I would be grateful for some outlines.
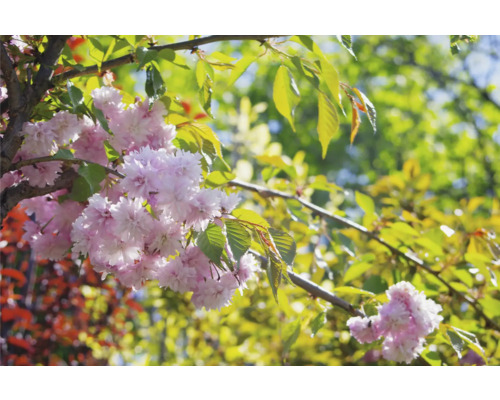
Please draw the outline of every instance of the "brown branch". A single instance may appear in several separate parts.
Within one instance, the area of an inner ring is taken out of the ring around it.
[[[351,304],[343,299],[334,295],[313,282],[287,269],[287,273],[291,281],[296,285],[300,287],[315,297],[321,298],[327,301],[333,305],[343,309],[353,316],[358,316],[365,317],[366,315]],[[252,250],[248,251],[259,259],[260,259],[262,269],[266,269],[268,261],[264,256]]]
[[[150,50],[155,50],[160,51],[165,49],[169,49],[174,51],[185,50],[192,50],[199,46],[215,42],[239,40],[253,40],[262,41],[269,38],[284,36],[286,35],[213,35],[205,37],[181,42],[158,46],[154,46],[147,48]],[[76,77],[98,73],[99,69],[98,65],[93,65],[79,71],[75,69],[62,73],[55,78],[55,81],[59,83]],[[128,54],[128,55],[107,61],[102,63],[100,70],[107,70],[135,62],[135,54]]]
[[[61,54],[66,41],[69,36],[49,36],[46,49],[40,58],[40,67],[32,85],[27,84],[22,95],[22,103],[18,112],[9,114],[9,123],[3,137],[2,144],[0,164],[1,176],[10,169],[11,164],[22,143],[23,138],[20,133],[25,122],[30,119],[33,109],[40,101],[45,92],[51,87],[51,82],[54,71],[53,68],[57,62]],[[2,70],[5,56],[2,56]],[[12,110],[16,108],[14,105],[10,105]],[[9,92],[9,99],[11,95]]]
[[[14,186],[7,188],[0,193],[0,204],[1,208],[0,215],[0,220],[3,226],[3,221],[9,211],[17,205],[21,201],[25,199],[41,196],[63,189],[71,189],[74,180],[79,176],[77,172],[72,169],[68,169],[59,176],[55,181],[53,185],[46,186],[42,188],[31,186],[28,181],[24,181]]]
[[[85,164],[95,164],[101,166],[108,174],[112,174],[120,178],[125,178],[125,176],[119,172],[113,169],[103,166],[100,164],[86,160],[77,158],[71,158],[71,159],[52,156],[45,156],[42,157],[25,160],[20,161],[12,165],[10,169],[11,171],[18,170],[25,166],[33,165],[38,163],[45,162],[57,161],[76,164],[80,165]]]
[[[0,42],[0,55],[1,71],[7,87],[8,93],[9,105],[11,109],[11,112],[17,112],[21,108],[22,104],[22,93],[21,88],[15,69],[7,52],[5,48],[4,42]]]
[[[434,270],[422,260],[412,254],[404,252],[388,243],[383,239],[377,236],[377,234],[358,224],[345,218],[335,215],[330,212],[299,197],[287,193],[248,183],[237,180],[229,181],[227,185],[240,187],[244,189],[253,191],[265,198],[270,197],[280,197],[286,199],[292,199],[300,202],[305,207],[311,210],[316,214],[324,218],[330,219],[339,223],[349,228],[352,228],[357,230],[386,247],[393,253],[403,258],[431,274],[443,284],[444,284],[451,293],[453,293],[472,306],[477,313],[485,320],[487,328],[488,326],[500,331],[499,325],[489,318],[478,305],[476,301],[463,294],[455,289]]]

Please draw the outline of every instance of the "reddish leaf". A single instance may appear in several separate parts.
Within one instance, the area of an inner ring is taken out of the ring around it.
[[[27,280],[23,273],[15,269],[9,268],[5,268],[0,270],[0,275],[7,277],[10,277],[17,280],[17,286],[20,287],[24,286]]]
[[[68,39],[66,43],[67,43],[71,50],[73,50],[77,47],[85,42],[85,39],[84,39],[80,37],[72,37]]]
[[[29,321],[31,320],[32,316],[31,312],[29,310],[18,307],[13,307],[15,308],[2,308],[2,316],[1,318],[2,322],[5,322],[13,320],[17,318],[23,319]]]
[[[181,101],[181,104],[184,109],[184,110],[186,114],[190,114],[191,108],[190,104],[184,101]]]
[[[139,312],[143,312],[144,311],[141,305],[133,300],[132,299],[128,299],[126,302],[126,305],[135,310]]]
[[[8,343],[14,346],[20,347],[30,352],[33,351],[33,347],[31,345],[27,340],[14,337],[8,337],[7,340]]]

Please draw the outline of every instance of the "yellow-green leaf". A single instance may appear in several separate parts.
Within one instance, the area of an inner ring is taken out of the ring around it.
[[[292,75],[286,66],[282,65],[279,68],[276,74],[273,87],[273,99],[279,113],[289,121],[294,131],[295,131],[294,118],[294,110],[300,100],[300,94]]]
[[[318,103],[319,115],[317,128],[322,149],[322,158],[325,158],[330,141],[334,138],[339,128],[339,117],[336,108],[326,96],[325,94],[320,92],[319,94]]]

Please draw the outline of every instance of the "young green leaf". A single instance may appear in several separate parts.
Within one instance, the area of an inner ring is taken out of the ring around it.
[[[225,220],[226,231],[228,242],[234,257],[237,261],[247,252],[250,247],[251,243],[251,237],[249,233],[241,224],[236,221],[232,220]]]
[[[229,172],[216,171],[212,171],[206,178],[205,181],[205,185],[213,188],[218,187],[225,184],[230,181],[236,177],[235,175]]]
[[[239,61],[235,63],[235,68],[232,69],[228,82],[228,86],[232,86],[236,81],[248,68],[256,59],[255,57],[251,56],[244,56],[244,57],[239,60]]]
[[[91,163],[93,164],[85,164],[80,166],[78,170],[79,175],[85,179],[89,185],[92,194],[96,193],[101,190],[100,183],[106,176],[105,168],[100,165]]]
[[[212,118],[214,118],[211,111],[211,104],[213,89],[212,90],[213,82],[209,75],[207,73],[203,84],[199,90],[199,99],[200,103],[207,114]]]
[[[343,47],[357,60],[357,58],[352,48],[352,39],[351,35],[337,35],[337,38]]]
[[[334,67],[328,62],[326,58],[322,58],[319,62],[321,70],[321,74],[334,100],[341,106],[340,97],[340,93],[339,78],[338,73]]]
[[[267,274],[268,278],[273,294],[275,298],[276,302],[278,302],[278,298],[277,296],[278,290],[281,280],[283,274],[283,270],[286,267],[282,260],[278,259],[276,255],[270,254],[269,261],[267,265]]]
[[[197,239],[197,243],[200,248],[205,255],[213,262],[217,265],[220,265],[221,261],[221,257],[223,252],[226,239],[222,232],[222,228],[217,225],[210,223],[205,231],[200,233]]]
[[[318,100],[319,115],[317,128],[322,149],[322,158],[325,158],[330,141],[334,138],[339,128],[339,119],[337,111],[335,107],[326,96],[325,94],[320,92]]]
[[[83,109],[84,102],[83,93],[80,89],[75,86],[74,85],[69,79],[67,82],[67,88],[69,97],[73,108],[73,112],[81,112]]]
[[[155,66],[148,66],[146,73],[146,77],[145,90],[147,95],[154,100],[158,99],[160,97],[165,93],[166,89],[164,86],[164,83],[160,73]]]
[[[268,231],[275,245],[279,252],[282,259],[288,266],[292,267],[294,260],[296,252],[296,244],[294,240],[290,235],[285,232],[271,228],[269,228]]]
[[[107,158],[111,162],[115,161],[115,160],[120,158],[120,154],[118,152],[109,142],[110,141],[105,140],[104,142],[104,146]]]
[[[355,194],[355,198],[356,202],[360,207],[366,214],[370,215],[375,213],[375,206],[374,202],[372,198],[360,192],[356,191]]]
[[[294,110],[300,100],[300,94],[292,75],[286,66],[280,65],[276,74],[273,87],[273,99],[279,113],[287,119],[291,125],[293,130],[295,131],[294,118]]]
[[[232,214],[234,216],[238,219],[244,222],[249,222],[253,224],[259,225],[265,228],[269,228],[269,224],[265,219],[255,212],[251,210],[239,208],[233,211]]]
[[[139,62],[138,70],[144,66],[146,64],[156,59],[158,55],[158,51],[156,50],[148,50],[147,48],[143,47],[138,47],[136,51],[136,55],[137,59]]]
[[[301,324],[300,319],[296,319],[296,320],[288,324],[283,330],[282,336],[284,344],[283,345],[283,352],[288,353],[291,347],[297,340],[300,334]]]
[[[326,316],[326,311],[322,311],[309,323],[312,333],[311,337],[314,337],[321,328],[325,325],[327,321]]]
[[[74,156],[72,152],[68,149],[59,149],[53,157],[57,159],[65,159],[69,160],[74,159]]]

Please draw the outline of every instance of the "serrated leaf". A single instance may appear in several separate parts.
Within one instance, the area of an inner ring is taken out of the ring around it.
[[[359,89],[355,88],[353,88],[354,93],[357,95],[363,106],[366,111],[369,121],[373,129],[374,133],[376,133],[376,110],[374,106],[364,93],[362,93]]]
[[[292,127],[293,131],[295,131],[294,118],[294,110],[300,100],[300,94],[292,75],[286,66],[280,65],[276,74],[273,86],[273,100],[279,113],[287,119]]]
[[[339,119],[337,111],[335,107],[331,102],[321,91],[318,98],[318,106],[319,112],[317,129],[322,149],[322,158],[325,158],[330,141],[334,138],[339,128]]]
[[[212,88],[213,84],[213,80],[207,75],[206,76],[203,84],[199,90],[199,100],[202,107],[207,114],[212,118],[214,118],[211,111],[211,105],[213,89]]]
[[[366,296],[373,297],[376,295],[375,294],[369,291],[353,287],[345,286],[343,287],[337,287],[333,289],[333,292],[343,295],[346,294],[364,295]]]
[[[101,190],[100,183],[106,176],[105,168],[100,165],[91,163],[93,164],[85,164],[80,166],[78,170],[78,174],[86,180],[89,185],[92,194],[96,193]]]
[[[269,228],[269,224],[265,219],[255,212],[251,210],[239,208],[235,209],[232,213],[233,216],[242,221],[246,221],[255,224],[259,225],[265,228]]]
[[[80,176],[75,179],[73,183],[71,192],[68,197],[72,200],[79,202],[83,202],[87,200],[92,194],[92,190],[89,184],[85,178]]]
[[[109,142],[109,141],[106,140],[102,143],[104,143],[104,146],[106,154],[107,157],[110,162],[115,161],[115,160],[120,158],[120,154],[118,152]]]
[[[294,240],[290,235],[285,232],[271,228],[269,228],[268,231],[282,259],[288,266],[292,267],[296,253],[296,244]]]
[[[351,35],[337,35],[337,38],[343,47],[357,60],[357,58],[352,48],[352,39]]]
[[[213,188],[218,187],[225,184],[235,178],[236,176],[230,172],[214,171],[207,176],[205,180],[205,185]]]
[[[69,160],[74,159],[74,156],[72,152],[68,149],[59,149],[53,157],[59,159],[64,159]]]
[[[352,264],[347,271],[344,276],[344,282],[349,282],[358,277],[373,267],[373,264],[369,262],[363,261],[359,261]]]
[[[341,105],[340,99],[340,95],[339,78],[338,73],[334,67],[324,58],[319,61],[321,70],[321,74],[333,98],[337,103],[337,104]]]
[[[251,237],[249,233],[241,224],[236,221],[232,220],[225,220],[226,232],[229,245],[233,254],[235,260],[239,260],[248,250],[251,244]]]
[[[278,298],[277,296],[278,290],[281,280],[285,266],[283,262],[275,256],[271,254],[271,256],[267,265],[267,274],[270,285],[276,302],[278,302]]]
[[[459,359],[462,357],[461,353],[465,347],[465,343],[464,341],[458,334],[451,330],[447,330],[446,332],[450,341],[450,343],[456,352]]]
[[[297,340],[300,334],[301,324],[300,319],[296,319],[296,320],[286,325],[283,330],[282,334],[282,338],[284,343],[283,348],[284,353],[288,353],[291,347]]]
[[[256,59],[255,57],[251,56],[245,56],[237,62],[235,63],[234,67],[231,72],[228,82],[228,86],[232,86],[236,81],[248,68]]]
[[[214,71],[211,65],[203,60],[199,60],[196,65],[196,71],[195,69],[196,78],[198,86],[201,89],[204,85],[207,77],[207,75],[212,82],[213,82],[214,78]]]
[[[162,49],[158,54],[159,57],[168,61],[169,62],[173,63],[175,65],[187,70],[191,69],[189,67],[182,58],[182,57],[177,54],[174,50],[170,49]]]
[[[158,51],[153,49],[154,50],[150,50],[144,47],[138,47],[136,51],[136,55],[137,59],[139,62],[138,70],[144,66],[146,64],[156,59],[158,55]]]
[[[188,128],[194,128],[194,131],[200,136],[208,141],[213,144],[216,151],[217,156],[221,157],[222,159],[221,145],[220,141],[217,136],[209,126],[202,124],[197,123],[193,123],[188,126]]]
[[[83,96],[83,92],[78,88],[69,80],[67,82],[67,88],[69,97],[73,108],[73,112],[81,112],[83,108],[84,100]]]
[[[326,313],[325,311],[321,311],[309,324],[312,332],[312,337],[314,337],[321,328],[325,325],[327,321],[326,317]]]
[[[300,202],[294,199],[287,199],[286,202],[287,208],[293,220],[308,225],[309,215],[308,213],[304,211],[304,207],[303,206]]]
[[[221,258],[226,240],[221,227],[212,223],[210,223],[205,231],[201,232],[198,236],[197,240],[197,244],[202,252],[213,262],[217,265],[221,265]]]
[[[356,202],[366,214],[370,215],[375,213],[375,205],[372,198],[360,192],[356,191],[355,194],[355,198]]]
[[[145,90],[147,95],[154,101],[160,97],[165,93],[166,89],[164,86],[164,82],[158,69],[154,66],[149,66],[146,71],[146,77]]]
[[[95,107],[93,103],[92,105],[92,111],[98,121],[103,129],[107,132],[112,135],[112,131],[111,133],[108,123],[108,122],[101,109]]]

